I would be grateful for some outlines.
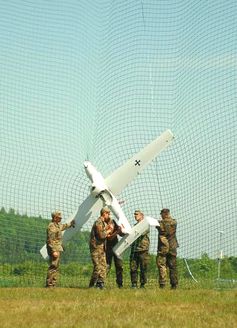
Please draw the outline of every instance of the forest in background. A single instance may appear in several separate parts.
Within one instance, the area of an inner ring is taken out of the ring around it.
[[[3,206],[0,211],[0,276],[2,276],[0,286],[17,285],[38,285],[43,283],[42,280],[47,269],[47,262],[43,260],[39,252],[45,242],[47,225],[49,224],[49,220],[40,217],[30,217],[26,215],[20,215],[13,209],[6,211]],[[178,258],[178,264],[179,276],[181,280],[192,279],[190,271],[196,280],[205,279],[215,281],[217,278],[235,283],[237,282],[237,257],[232,256],[230,257],[224,256],[223,259],[211,259],[206,252],[200,258],[192,259],[187,259],[189,271],[184,259]],[[90,231],[82,231],[75,234],[73,238],[67,244],[62,256],[60,271],[63,277],[61,280],[62,285],[74,285],[73,280],[73,276],[76,282],[89,279],[92,269],[88,243]],[[156,255],[151,253],[150,258],[149,273],[150,281],[157,280]],[[123,256],[124,262],[124,272],[129,282],[129,248]],[[115,273],[113,267],[109,275],[113,279]],[[218,277],[218,265],[220,270]]]

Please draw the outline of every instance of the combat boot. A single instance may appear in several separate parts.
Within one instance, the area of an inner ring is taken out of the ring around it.
[[[97,288],[103,290],[104,288],[104,283],[102,282],[97,282],[96,287]]]
[[[89,285],[88,287],[91,288],[95,287],[96,280],[92,277],[90,280]]]
[[[89,288],[93,288],[95,285],[90,283],[88,287]]]

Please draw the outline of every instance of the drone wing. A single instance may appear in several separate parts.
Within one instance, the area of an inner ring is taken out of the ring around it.
[[[100,198],[96,198],[91,195],[89,195],[85,200],[79,207],[77,211],[74,216],[69,220],[74,219],[76,223],[75,228],[66,230],[64,233],[63,238],[63,242],[65,242],[69,240],[76,232],[80,230],[83,225],[89,220],[89,218],[95,215],[98,215],[98,213],[103,206],[103,202]]]
[[[118,243],[114,246],[113,251],[117,257],[121,258],[122,255],[125,250],[138,238],[143,234],[150,230],[150,226],[159,226],[159,224],[158,220],[152,217],[146,216],[145,215],[144,219],[132,227],[129,233],[122,237]]]
[[[129,233],[129,234],[124,235],[117,244],[113,247],[113,251],[118,258],[121,258],[122,255],[125,250],[139,237],[143,234],[149,231],[150,226],[147,220],[144,219],[132,227]]]
[[[149,144],[125,163],[125,164],[120,167],[105,179],[106,184],[113,194],[117,195],[153,160],[158,154],[170,144],[174,137],[171,131],[169,129],[164,132],[156,139]]]
[[[69,223],[69,222],[74,219],[75,221],[75,228],[71,228],[64,231],[63,236],[63,243],[66,243],[74,234],[80,230],[84,223],[86,223],[89,218],[94,215],[98,214],[98,211],[103,207],[103,203],[101,199],[100,198],[96,198],[91,195],[89,195],[79,207],[76,213],[65,222]],[[46,245],[45,245],[41,248],[40,252],[44,259],[47,259],[48,255],[46,247]]]

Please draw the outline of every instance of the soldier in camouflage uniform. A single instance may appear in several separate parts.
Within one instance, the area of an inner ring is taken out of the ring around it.
[[[92,227],[91,231],[90,240],[90,250],[93,266],[93,270],[89,285],[89,288],[94,287],[95,283],[97,288],[103,289],[106,276],[106,239],[109,234],[113,231],[109,227],[107,223],[109,222],[110,211],[108,207],[103,207],[100,212],[100,216],[95,222]]]
[[[147,271],[149,260],[149,252],[148,254],[150,242],[149,237],[149,230],[142,235],[133,243],[131,247],[130,260],[130,265],[131,287],[133,288],[137,288],[138,272],[139,266],[140,268],[140,288],[144,288],[147,281]],[[136,210],[134,213],[135,219],[138,223],[142,220],[144,219],[144,215],[140,210]]]
[[[46,287],[55,287],[56,282],[59,268],[60,256],[63,251],[62,242],[62,231],[71,227],[75,227],[75,222],[73,219],[70,223],[66,224],[61,224],[62,215],[60,211],[56,211],[51,214],[52,220],[52,222],[48,225],[47,232],[47,238],[46,242],[47,250],[49,258],[49,265],[47,273],[46,283]]]
[[[107,274],[108,274],[111,268],[112,261],[114,258],[114,262],[116,271],[116,282],[118,287],[121,288],[123,287],[123,261],[115,255],[113,251],[113,247],[118,243],[118,235],[122,236],[124,235],[121,230],[121,229],[117,224],[115,221],[110,218],[108,224],[108,225],[111,229],[111,234],[107,236],[106,249],[106,256],[107,270]]]
[[[166,283],[167,267],[169,268],[170,284],[172,289],[176,289],[178,284],[177,267],[176,259],[177,255],[177,250],[178,244],[176,236],[176,232],[177,222],[170,215],[169,209],[162,209],[160,213],[162,218],[159,222],[160,226],[157,228],[159,233],[158,240],[157,262],[157,266],[159,271],[159,282],[160,288],[164,288]]]

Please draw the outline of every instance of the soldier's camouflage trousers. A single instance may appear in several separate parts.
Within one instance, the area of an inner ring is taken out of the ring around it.
[[[143,287],[146,284],[147,280],[147,271],[149,260],[149,256],[148,251],[140,251],[142,252],[137,252],[131,253],[130,258],[130,271],[131,281],[132,285],[137,285],[138,274],[139,266],[140,268],[140,283]]]
[[[46,283],[46,287],[55,287],[56,284],[59,267],[60,257],[60,253],[59,251],[59,256],[56,258],[52,256],[49,256],[49,265],[47,273]]]
[[[90,284],[89,282],[89,287],[93,287],[96,283],[99,284],[104,283],[106,276],[106,266],[107,268],[106,261],[106,257],[104,249],[100,248],[91,251],[91,257],[93,265],[93,271],[91,277]]]
[[[107,270],[107,274],[108,274],[111,268],[112,262],[113,258],[114,259],[114,263],[116,271],[116,282],[119,287],[122,287],[123,285],[123,261],[116,256],[113,252],[112,247],[109,247],[107,244],[106,254]]]
[[[170,282],[172,288],[176,288],[178,284],[177,267],[176,258],[177,257],[168,253],[167,255],[161,254],[158,253],[157,258],[157,265],[159,273],[159,281],[160,287],[164,287],[166,283],[167,272],[167,268],[169,268],[169,272]]]

